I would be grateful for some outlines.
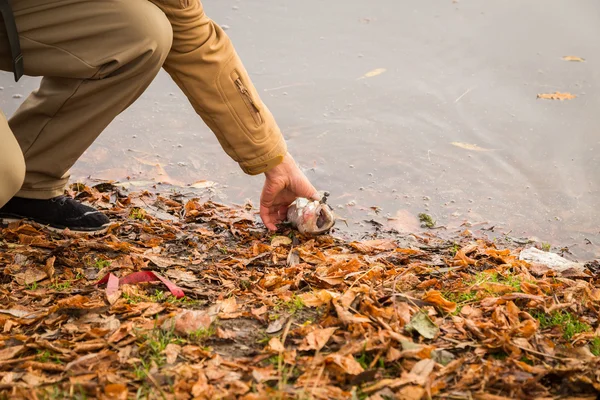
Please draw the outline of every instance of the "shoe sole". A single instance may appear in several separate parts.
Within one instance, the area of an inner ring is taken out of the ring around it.
[[[46,225],[35,221],[23,218],[10,218],[4,217],[0,219],[0,221],[5,225],[14,222],[26,222],[34,226],[43,228],[52,232],[59,233],[63,234],[66,229],[69,229],[69,232],[74,234],[81,235],[99,235],[103,234],[107,232],[111,224],[105,225],[100,229],[96,230],[78,230],[71,228],[60,228],[54,227],[50,225]]]

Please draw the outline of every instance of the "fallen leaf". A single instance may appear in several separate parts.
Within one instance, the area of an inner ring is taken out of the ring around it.
[[[47,278],[47,274],[44,270],[34,267],[27,267],[27,269],[22,273],[15,274],[14,277],[17,283],[21,285],[30,285],[36,282],[42,281]]]
[[[199,180],[189,185],[189,187],[193,188],[200,189],[210,188],[216,186],[216,183],[211,181],[203,180]]]
[[[431,290],[426,293],[421,300],[434,304],[447,313],[451,313],[455,311],[457,307],[456,303],[445,299],[440,291]]]
[[[543,99],[558,100],[567,100],[576,98],[576,95],[575,95],[568,93],[554,92],[556,93],[539,94],[538,93],[537,98]]]
[[[176,315],[175,317],[165,320],[162,327],[164,331],[169,331],[174,328],[174,332],[183,335],[189,335],[202,330],[206,331],[210,328],[211,324],[215,321],[216,317],[215,315],[211,315],[207,310],[187,310]]]
[[[0,361],[9,360],[15,357],[19,354],[24,350],[24,346],[22,345],[16,345],[18,346],[14,346],[3,348],[5,349],[0,350]]]
[[[427,339],[434,339],[439,332],[439,329],[435,323],[433,323],[427,314],[423,312],[417,312],[412,318],[410,322],[404,327],[407,332],[418,332],[419,334]]]
[[[126,385],[124,384],[113,383],[105,386],[104,391],[107,400],[126,400],[128,396],[128,390]]]
[[[475,151],[485,152],[486,151],[492,151],[489,149],[483,148],[481,147],[476,144],[472,144],[460,142],[451,142],[451,144],[455,146],[466,150]]]
[[[325,360],[333,363],[342,369],[346,373],[352,375],[357,375],[365,371],[364,370],[363,367],[350,355],[343,356],[343,355],[337,353],[326,356]]]
[[[268,334],[272,334],[280,331],[283,327],[287,321],[288,317],[282,317],[270,323],[265,332]]]
[[[281,246],[285,246],[289,245],[293,242],[292,241],[289,237],[285,236],[274,236],[271,241],[271,246],[275,248]]]
[[[43,269],[46,274],[46,275],[51,282],[53,282],[54,274],[55,272],[54,265],[56,258],[57,257],[53,256],[49,258],[48,258],[45,265]]]
[[[333,334],[338,328],[333,327],[322,329],[317,329],[309,333],[304,339],[302,345],[297,349],[304,351],[310,350],[314,350],[318,351],[322,349],[327,343]]]
[[[368,72],[360,78],[358,79],[362,79],[374,77],[382,74],[387,71],[386,70],[385,68],[378,68]]]
[[[566,61],[577,62],[583,62],[586,60],[582,58],[581,57],[573,56],[565,56],[561,58]]]
[[[274,337],[269,340],[268,345],[269,350],[277,353],[286,351],[285,350],[285,348],[281,341],[276,337]]]
[[[164,351],[163,351],[166,357],[167,364],[174,364],[176,361],[181,351],[182,347],[178,345],[173,343],[169,343],[166,347]]]

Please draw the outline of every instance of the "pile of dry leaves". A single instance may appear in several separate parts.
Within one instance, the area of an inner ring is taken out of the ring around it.
[[[583,273],[559,275],[541,265],[531,265],[518,259],[519,249],[499,249],[492,243],[466,234],[453,243],[428,235],[345,241],[330,236],[304,237],[287,230],[272,236],[256,223],[257,216],[250,205],[235,208],[176,195],[159,196],[145,192],[127,196],[108,183],[93,188],[75,184],[71,194],[106,211],[115,223],[104,236],[90,237],[53,233],[30,224],[16,223],[3,229],[0,236],[1,302],[0,397],[38,399],[86,398],[119,399],[135,398],[178,399],[414,399],[595,398],[600,389],[600,337],[598,315],[600,291],[594,265]]]

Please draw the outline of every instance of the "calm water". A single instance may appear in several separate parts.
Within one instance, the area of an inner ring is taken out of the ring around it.
[[[557,245],[568,245],[580,258],[600,257],[600,156],[600,98],[597,93],[600,76],[600,3],[595,0],[534,0],[476,1],[428,0],[327,1],[231,0],[205,3],[207,13],[227,30],[260,92],[285,133],[292,153],[318,188],[332,192],[331,203],[342,206],[338,213],[349,218],[350,230],[370,230],[364,219],[373,219],[401,230],[417,229],[416,214],[428,211],[438,223],[454,230],[467,221],[518,237],[533,237]],[[141,99],[115,120],[72,170],[75,178],[126,179],[141,182],[163,179],[182,186],[200,180],[215,181],[221,201],[238,203],[250,197],[256,205],[263,178],[245,176],[224,153],[213,136],[166,74],[162,72]],[[25,79],[15,86],[9,74],[0,75],[0,107],[10,115],[22,100],[12,97],[15,93],[25,95],[37,85],[37,78]],[[572,92],[577,98],[564,102],[536,99],[537,93]],[[565,62],[562,56],[581,56],[586,62]],[[360,79],[374,69],[383,73]],[[369,207],[381,207],[377,216]]]

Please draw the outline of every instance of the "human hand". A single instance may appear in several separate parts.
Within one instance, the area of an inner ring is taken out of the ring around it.
[[[314,200],[319,200],[318,193],[296,164],[291,155],[288,152],[281,163],[265,173],[265,181],[260,200],[260,215],[263,222],[268,229],[272,231],[277,230],[276,224],[285,221],[288,207],[297,197],[302,197]]]

